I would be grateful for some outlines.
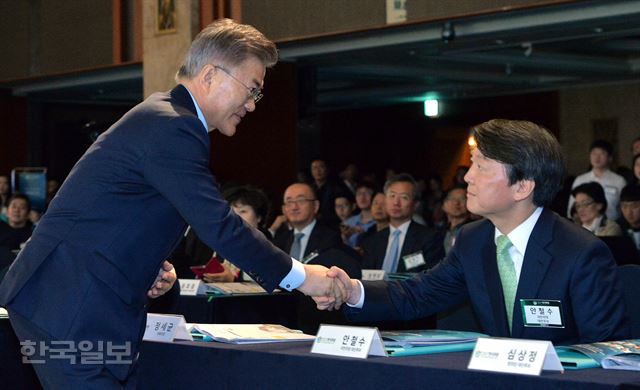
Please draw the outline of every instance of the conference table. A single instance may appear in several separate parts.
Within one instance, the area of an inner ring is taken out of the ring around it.
[[[597,369],[573,370],[562,373],[545,371],[539,376],[532,376],[474,371],[466,368],[472,352],[461,352],[401,357],[372,357],[361,359],[330,356],[310,353],[312,342],[297,342],[235,345],[211,342],[198,342],[179,341],[172,343],[144,342],[141,348],[138,385],[140,389],[179,389],[186,388],[249,389],[389,389],[435,388],[443,390],[464,388],[536,390],[557,389],[640,389],[640,372]]]
[[[199,388],[232,389],[390,389],[435,388],[443,390],[464,388],[536,390],[559,389],[640,389],[640,372],[593,369],[567,371],[563,373],[543,372],[541,376],[529,376],[473,371],[466,368],[471,352],[462,352],[403,357],[370,357],[366,359],[345,358],[310,353],[312,342],[299,342],[239,345],[208,342],[177,341],[172,343],[165,343],[144,341],[141,346],[138,374],[138,389],[176,389]],[[2,348],[0,355],[0,388],[39,389],[31,366],[19,363],[19,346],[6,319],[0,319],[0,344]]]

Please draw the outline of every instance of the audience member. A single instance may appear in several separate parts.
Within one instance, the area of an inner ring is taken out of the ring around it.
[[[346,188],[350,191],[353,196],[356,192],[356,186],[358,182],[358,169],[356,165],[350,162],[340,174],[340,178],[342,179],[342,182]]]
[[[416,206],[416,183],[412,176],[405,174],[399,174],[388,179],[384,186],[385,200],[385,208],[390,220],[390,226],[376,233],[361,244],[364,252],[363,261],[363,269],[382,269],[388,272],[419,272],[431,268],[441,260],[444,255],[442,241],[434,230],[415,222],[411,219]]]
[[[582,184],[595,181],[603,187],[608,206],[606,212],[608,219],[614,221],[619,218],[619,209],[618,211],[620,191],[627,184],[624,178],[610,170],[613,154],[613,147],[609,142],[602,140],[596,140],[591,144],[589,157],[592,169],[588,172],[577,176],[573,183],[572,189]],[[576,199],[572,196],[569,201],[567,212],[568,213]]]
[[[341,225],[345,223],[347,219],[351,218],[356,207],[354,197],[349,193],[345,193],[335,198],[334,205],[335,212],[337,216],[340,221]]]
[[[427,224],[436,228],[442,228],[446,223],[446,218],[442,208],[442,204],[444,193],[442,178],[438,175],[434,174],[429,176],[427,183],[428,188],[424,197],[424,217]]]
[[[339,232],[328,227],[320,222],[317,218],[320,204],[311,185],[304,183],[295,183],[285,189],[282,210],[293,230],[280,230],[274,238],[274,244],[294,258],[304,260],[315,252],[317,253],[331,247],[339,246],[342,242]]]
[[[577,186],[572,191],[572,195],[575,199],[574,205],[581,223],[582,227],[592,232],[597,236],[620,236],[622,233],[620,226],[614,221],[607,217],[606,212],[608,206],[604,190],[600,184],[596,182],[588,182]]]
[[[373,184],[369,182],[363,181],[356,186],[356,204],[360,212],[346,220],[344,224],[349,227],[343,231],[343,235],[347,237],[346,243],[350,246],[354,248],[357,246],[358,239],[360,235],[374,225],[374,222],[371,211],[372,199],[375,189]]]
[[[9,177],[5,175],[0,175],[0,200],[1,214],[5,216],[7,211],[8,201],[11,195]]]
[[[632,165],[633,177],[629,184],[640,185],[640,154],[636,154],[633,156]]]
[[[47,188],[46,203],[47,207],[48,205],[55,196],[60,186],[60,182],[58,180],[54,179],[49,179],[47,182]]]
[[[462,188],[466,188],[467,187],[467,183],[465,182],[464,178],[469,169],[469,167],[464,165],[461,165],[457,167],[457,168],[454,175],[452,188],[458,187]]]
[[[33,228],[32,224],[29,220],[29,213],[31,209],[30,201],[25,195],[16,193],[8,199],[7,216],[7,222],[0,221],[0,246],[13,250],[20,249],[20,246],[30,238]]]
[[[628,185],[622,190],[620,198],[620,206],[623,217],[620,224],[622,229],[624,227],[625,232],[633,241],[636,248],[640,251],[640,186],[634,185]]]
[[[264,225],[269,211],[269,199],[263,191],[253,186],[236,186],[227,188],[222,194],[224,198],[230,205],[233,212],[241,217],[246,224],[262,232],[269,240],[273,238]],[[215,249],[209,247],[198,237],[193,229],[189,228],[182,241],[170,257],[179,278],[193,278],[194,275],[190,268],[192,266],[205,264],[213,258],[218,259]],[[205,273],[202,278],[206,282],[230,282],[240,279],[241,270],[225,259],[220,258],[224,271],[213,274]]]
[[[343,184],[332,179],[329,175],[329,170],[325,161],[321,159],[314,159],[311,164],[311,174],[313,179],[312,186],[314,191],[317,195],[317,199],[319,203],[318,219],[323,221],[325,225],[333,228],[337,228],[339,224],[339,220],[334,210],[335,198],[349,191]]]
[[[385,208],[385,200],[386,198],[383,192],[379,192],[374,195],[371,204],[371,213],[374,224],[358,236],[358,240],[355,248],[361,253],[363,253],[362,244],[364,242],[370,237],[389,226],[389,218]]]
[[[640,154],[640,137],[636,137],[632,142],[631,147],[632,155],[635,155],[633,156]]]
[[[448,191],[445,195],[442,207],[447,217],[447,225],[445,229],[445,233],[443,243],[445,254],[448,254],[451,249],[454,245],[457,234],[463,225],[471,221],[470,214],[466,208],[467,196],[465,188],[455,187]]]

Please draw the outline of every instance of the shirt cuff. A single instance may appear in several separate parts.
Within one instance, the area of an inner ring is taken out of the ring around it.
[[[304,266],[302,263],[291,257],[292,261],[292,266],[290,271],[280,283],[280,287],[288,291],[291,291],[299,287],[304,281],[306,277]]]
[[[356,304],[352,305],[347,302],[346,304],[350,307],[359,309],[363,307],[364,300],[365,296],[365,293],[363,285],[360,280],[356,280],[357,284],[358,283],[360,290],[360,298],[358,302]]]

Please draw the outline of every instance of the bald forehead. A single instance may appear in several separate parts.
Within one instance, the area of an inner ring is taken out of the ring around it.
[[[290,185],[285,191],[284,196],[284,200],[288,199],[300,197],[313,198],[313,191],[309,185],[304,183],[298,183]]]

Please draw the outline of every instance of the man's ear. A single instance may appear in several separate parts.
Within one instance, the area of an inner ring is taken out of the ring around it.
[[[217,69],[211,65],[207,63],[202,69],[198,77],[205,83],[209,85],[210,85],[212,81]]]
[[[531,180],[521,180],[515,183],[515,191],[514,196],[517,201],[525,199],[534,193],[535,185],[535,181]]]

